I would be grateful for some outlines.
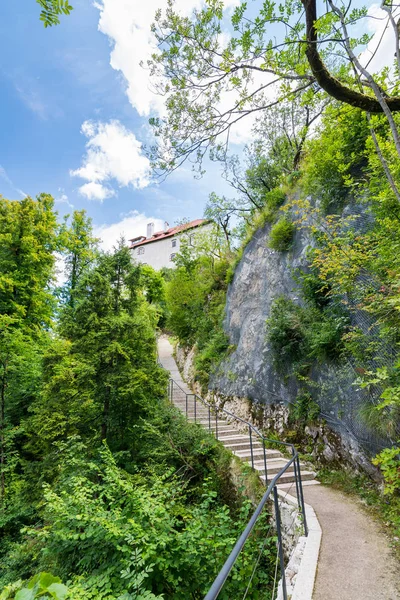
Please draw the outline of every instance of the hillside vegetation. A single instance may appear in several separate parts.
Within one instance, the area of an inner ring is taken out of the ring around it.
[[[156,363],[156,328],[164,307],[163,279],[151,269],[133,265],[123,239],[111,253],[100,252],[84,212],[76,212],[60,226],[50,196],[42,195],[35,200],[29,198],[12,202],[0,198],[0,539],[0,599],[45,597],[83,599],[173,599],[202,598],[246,523],[253,505],[231,483],[229,453],[198,426],[190,425],[166,400],[167,375]],[[227,589],[227,598],[247,583],[258,548],[258,541],[247,548]],[[66,284],[56,287],[55,252],[63,254]],[[257,598],[257,589],[270,575],[268,559],[250,588],[250,597]]]
[[[215,219],[219,237],[218,252],[178,260],[176,269],[167,285],[168,324],[182,345],[195,346],[195,376],[206,392],[210,376],[231,350],[228,331],[224,331],[223,323],[227,289],[246,245],[259,228],[270,225],[269,244],[271,251],[290,254],[294,232],[304,230],[312,241],[308,253],[308,266],[294,273],[301,294],[296,302],[284,296],[276,298],[265,326],[265,333],[276,368],[282,377],[296,377],[300,392],[290,418],[303,427],[319,418],[318,389],[311,375],[313,364],[339,364],[350,361],[356,372],[355,385],[370,390],[375,401],[366,403],[357,417],[386,442],[387,447],[371,460],[381,469],[384,479],[386,500],[381,502],[386,516],[398,529],[400,522],[399,500],[400,332],[400,262],[400,205],[385,172],[386,165],[398,180],[400,163],[384,117],[373,117],[374,134],[384,155],[384,163],[377,154],[371,135],[371,122],[361,110],[331,103],[324,111],[317,130],[305,144],[300,162],[288,169],[291,155],[290,138],[280,138],[276,131],[273,141],[263,138],[248,148],[245,164],[234,163],[236,198],[228,199],[211,195],[206,213]],[[362,328],[353,324],[352,314],[363,314],[369,326]],[[268,277],[268,273],[259,273],[260,277]]]

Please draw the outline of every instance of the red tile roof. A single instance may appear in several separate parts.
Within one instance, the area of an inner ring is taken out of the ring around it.
[[[161,231],[154,233],[152,237],[143,239],[143,240],[133,243],[130,246],[131,249],[143,245],[150,243],[173,236],[185,230],[191,229],[205,224],[209,222],[207,219],[197,219],[188,223],[180,225]],[[137,237],[129,240],[131,243],[138,239]]]

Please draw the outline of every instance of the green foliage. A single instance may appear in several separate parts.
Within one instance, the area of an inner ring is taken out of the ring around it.
[[[60,579],[48,573],[42,572],[33,577],[27,584],[26,587],[22,587],[23,583],[21,581],[6,587],[4,591],[0,595],[0,600],[33,600],[37,598],[53,598],[56,600],[64,600],[68,594],[68,588],[62,584]],[[15,590],[17,593],[14,595]]]
[[[305,161],[303,165],[301,184],[305,194],[314,196],[321,204],[323,211],[329,212],[342,206],[346,199],[348,200],[352,193],[357,194],[361,179],[367,166],[367,140],[369,133],[369,128],[365,113],[360,110],[348,106],[340,108],[336,105],[332,105],[326,109],[318,135],[307,143]]]
[[[344,15],[343,27],[334,11],[341,8],[329,6],[319,14],[314,33],[320,36],[315,45],[323,47],[318,66],[311,59],[318,51],[311,52],[305,38],[315,34],[305,33],[306,22],[313,21],[313,6],[288,2],[261,2],[257,9],[247,2],[240,2],[231,15],[221,2],[211,2],[183,17],[172,5],[156,13],[153,31],[157,41],[157,49],[149,63],[156,90],[165,98],[166,113],[163,117],[150,119],[158,143],[152,149],[152,165],[161,173],[171,172],[188,157],[192,158],[201,173],[203,158],[210,152],[212,159],[227,160],[231,126],[246,116],[258,114],[252,131],[271,131],[268,141],[278,159],[275,163],[265,156],[272,188],[283,173],[297,169],[307,133],[330,94],[349,104],[354,104],[354,90],[358,93],[363,101],[358,103],[363,109],[370,96],[359,91],[359,78],[365,78],[365,73],[360,73],[341,37],[350,38],[351,48],[364,47],[370,38],[369,33],[361,30],[360,21],[365,18],[365,11],[360,10]],[[274,86],[274,102],[265,103],[265,93],[268,86]],[[387,94],[391,90],[387,75],[379,78],[379,83]],[[231,100],[225,107],[222,119],[219,107],[227,92]],[[231,35],[227,38],[224,32],[226,18],[230,21]],[[253,78],[251,74],[256,61],[260,79]],[[319,74],[317,86],[315,76],[317,70]],[[282,25],[282,29],[276,30],[277,23]],[[157,77],[162,72],[165,78]],[[199,90],[198,81],[202,82]]]
[[[267,321],[268,341],[275,356],[275,360],[285,362],[295,362],[301,359],[305,345],[305,338],[302,317],[302,309],[296,305],[290,299],[283,297],[276,299],[271,308],[270,318]]]
[[[216,329],[207,343],[205,343],[200,352],[198,352],[195,358],[194,364],[196,372],[196,379],[205,387],[207,386],[210,374],[226,354],[229,347],[229,339],[223,330]]]
[[[85,211],[74,211],[70,225],[68,224],[69,214],[65,219],[60,231],[59,240],[61,254],[64,258],[64,269],[65,283],[59,291],[63,303],[73,309],[75,300],[74,296],[81,278],[94,262],[97,256],[99,239],[92,236],[92,224],[91,219],[87,217]]]
[[[89,221],[83,213],[75,213],[70,226],[66,221],[58,231],[50,197],[40,197],[37,202],[27,199],[19,203],[1,202],[3,232],[0,238],[1,283],[0,346],[0,581],[2,598],[73,598],[77,600],[163,600],[203,596],[248,520],[252,505],[233,487],[230,471],[231,457],[217,441],[198,426],[187,423],[182,414],[165,402],[167,375],[156,363],[156,330],[161,308],[165,309],[165,281],[152,269],[133,265],[123,239],[111,254],[98,252]],[[169,286],[184,273],[193,289],[192,277],[199,277],[203,303],[208,302],[207,316],[199,321],[198,330],[205,352],[221,352],[225,344],[216,327],[221,320],[227,265],[221,260],[191,256],[187,250],[178,269],[170,275]],[[235,596],[247,585],[256,556],[262,549],[260,568],[249,589],[249,598],[256,598],[271,583],[273,540],[263,548],[267,521],[255,533],[255,543],[246,549],[223,598]],[[63,289],[50,292],[56,248],[64,253],[68,279]],[[52,319],[58,298],[57,324]]]
[[[226,259],[205,255],[195,258],[190,253],[178,255],[177,260],[178,267],[172,275],[167,285],[168,326],[177,337],[180,343],[187,347],[196,344],[196,353],[195,364],[198,380],[206,388],[210,374],[224,356],[229,347],[229,341],[222,328],[227,284],[227,272],[230,265]]]
[[[53,210],[54,201],[50,195],[42,194],[35,201],[28,197],[20,201],[9,201],[0,197],[0,314],[13,317],[15,326],[22,323],[31,330],[50,325],[54,304],[54,300],[48,288],[54,274],[55,258],[53,252],[56,248],[57,232],[56,216]]]
[[[53,486],[46,485],[44,492],[43,525],[25,529],[27,549],[39,556],[39,568],[46,568],[58,573],[67,581],[72,598],[104,598],[137,597],[138,591],[145,598],[157,597],[180,599],[203,596],[244,526],[252,506],[248,501],[231,508],[220,504],[213,483],[205,477],[196,487],[196,496],[191,489],[191,477],[186,482],[169,468],[162,476],[149,473],[132,475],[117,466],[115,459],[106,446],[93,453],[78,440],[73,440],[60,446],[62,453],[57,481]],[[242,562],[225,593],[226,598],[247,581],[252,569],[252,561],[259,549],[257,543],[245,549]],[[255,598],[260,585],[264,585],[269,576],[262,568],[251,588],[251,597]],[[272,558],[273,541],[264,554],[264,567]],[[203,441],[207,443],[207,434],[202,432]],[[197,577],[191,577],[194,568]],[[195,432],[198,427],[188,426]],[[263,528],[256,533],[261,537]]]
[[[270,232],[269,241],[269,247],[277,251],[284,252],[289,250],[292,244],[295,231],[295,226],[292,222],[285,218],[281,218],[277,223],[273,225]]]
[[[267,335],[278,369],[284,370],[316,359],[321,362],[328,360],[338,360],[343,350],[342,338],[348,323],[348,319],[341,310],[334,309],[321,311],[311,306],[299,306],[288,298],[280,297],[273,302],[269,319],[267,321]]]
[[[264,198],[265,200],[265,206],[272,211],[276,211],[286,200],[286,195],[281,188],[277,187],[272,189],[266,193]]]
[[[306,392],[303,392],[297,396],[294,404],[290,406],[290,413],[291,419],[302,422],[306,423],[310,423],[318,419],[320,413],[320,409],[317,403],[313,401],[311,394]]]
[[[69,15],[73,8],[69,3],[68,0],[35,0],[41,7],[40,19],[43,23],[45,27],[53,26],[60,23],[59,16],[63,14],[65,15]]]
[[[380,467],[384,478],[385,484],[384,492],[391,495],[395,494],[399,497],[400,493],[400,450],[399,445],[391,448],[386,448],[379,453],[373,461],[374,464]]]
[[[166,289],[164,276],[160,272],[156,271],[149,265],[142,265],[140,269],[140,286],[143,290],[147,302],[155,309],[157,317],[157,325],[162,328],[166,323]]]

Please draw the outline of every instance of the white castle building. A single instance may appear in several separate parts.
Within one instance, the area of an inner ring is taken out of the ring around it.
[[[204,231],[212,227],[210,221],[203,219],[198,219],[188,223],[172,227],[165,223],[164,230],[154,233],[154,223],[147,223],[147,237],[141,236],[129,240],[131,243],[130,248],[132,255],[132,259],[142,264],[147,264],[159,271],[162,267],[175,268],[173,260],[179,251],[183,233],[191,246],[195,246],[197,233]]]

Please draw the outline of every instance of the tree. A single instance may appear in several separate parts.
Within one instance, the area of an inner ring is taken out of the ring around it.
[[[0,198],[0,313],[13,318],[14,325],[27,327],[33,331],[50,324],[54,306],[54,300],[49,287],[53,280],[55,258],[53,252],[56,248],[58,229],[56,215],[53,209],[54,202],[52,197],[42,193],[36,200],[27,197],[20,201],[10,201]]]
[[[43,23],[45,28],[56,25],[60,23],[59,15],[69,15],[73,8],[69,3],[68,0],[35,0],[41,7],[40,19]]]
[[[122,238],[113,253],[100,255],[97,262],[81,279],[76,289],[74,306],[65,322],[61,316],[61,332],[70,340],[71,345],[64,359],[65,371],[73,366],[75,374],[70,383],[78,395],[79,388],[85,400],[90,400],[89,407],[93,424],[102,439],[107,439],[113,448],[118,444],[127,449],[129,445],[128,432],[141,413],[146,411],[148,399],[162,397],[164,378],[156,366],[155,353],[155,316],[138,293],[140,288],[140,267],[132,264],[129,251]]]
[[[160,143],[151,150],[152,165],[161,173],[167,173],[176,168],[190,155],[195,155],[200,171],[202,159],[209,150],[215,158],[226,158],[230,129],[249,115],[258,118],[271,108],[295,101],[302,107],[315,105],[328,96],[349,104],[369,113],[383,113],[387,119],[397,151],[400,155],[400,139],[392,112],[400,110],[400,98],[396,96],[398,84],[390,81],[390,71],[375,78],[362,63],[355,52],[366,45],[371,37],[366,33],[358,36],[357,31],[367,17],[366,9],[352,9],[329,1],[324,13],[317,17],[316,0],[303,0],[302,5],[288,1],[280,4],[264,0],[257,16],[253,17],[245,1],[234,10],[231,22],[234,33],[228,40],[222,22],[224,17],[223,3],[215,0],[201,10],[194,11],[191,17],[182,17],[176,12],[172,0],[165,14],[158,10],[153,30],[160,48],[149,62],[156,90],[166,97],[166,117],[150,119]],[[398,41],[397,27],[393,19],[394,6],[384,3],[388,22],[393,27]],[[396,55],[399,66],[399,52],[397,47]]]
[[[0,199],[0,460],[0,497],[3,503],[6,492],[6,475],[12,473],[12,464],[18,453],[18,438],[20,434],[20,425],[37,393],[38,380],[40,376],[40,352],[46,342],[46,330],[50,325],[55,304],[49,288],[54,275],[54,257],[53,252],[57,243],[57,228],[56,215],[53,210],[53,200],[50,196],[41,194],[36,201],[28,197],[18,202]]]
[[[88,269],[97,256],[98,246],[99,239],[94,237],[92,231],[92,220],[86,216],[86,211],[74,211],[71,224],[68,228],[68,222],[69,216],[65,217],[64,223],[60,232],[60,241],[65,262],[65,266],[64,273],[66,277],[66,282],[61,290],[61,295],[65,304],[71,308],[74,306],[74,295],[80,280],[83,275]]]

